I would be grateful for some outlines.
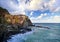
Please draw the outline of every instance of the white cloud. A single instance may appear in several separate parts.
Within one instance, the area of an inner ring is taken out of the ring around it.
[[[17,5],[12,1],[10,1],[9,5],[8,3],[10,9],[11,8],[13,10],[18,10],[19,9],[18,6],[19,5]]]
[[[54,12],[59,12],[60,11],[60,7],[57,7]]]
[[[51,0],[47,2],[43,0],[30,0],[30,2],[25,4],[26,0],[22,1],[24,0],[18,0],[19,4],[18,2],[18,6],[16,5],[15,7],[15,5],[12,1],[10,5],[11,7],[12,5],[12,9],[16,9],[17,10],[13,12],[16,13],[20,14],[19,13],[25,14],[25,11],[26,9],[31,10],[38,10],[42,11],[43,10],[44,11],[48,9],[49,9],[53,14],[55,10],[55,12],[60,11],[60,7],[55,7],[54,5],[56,4],[56,0]],[[36,22],[41,23],[58,23],[59,22],[60,24],[60,16],[54,15],[56,16],[51,16],[49,17],[47,13],[43,13],[45,14],[41,14],[40,16],[36,17],[32,17],[30,18],[32,22],[38,23]],[[31,12],[30,16],[34,15],[33,14],[33,12]],[[43,19],[43,17],[47,16],[46,17],[48,18]],[[18,7],[18,8],[17,9],[17,7]]]
[[[33,10],[37,10],[41,8],[41,6],[42,0],[31,0],[31,2],[29,4],[28,9]]]
[[[31,12],[30,15],[31,17],[33,14],[33,12]]]
[[[18,1],[18,3],[13,2],[16,0],[0,0],[1,7],[6,8],[10,13],[15,14],[25,14],[25,10],[24,12],[25,8],[25,1],[19,0]]]
[[[42,18],[38,18],[39,16],[37,18],[31,17],[33,18],[30,18],[33,23],[60,23],[60,16],[56,15],[55,16],[51,16],[44,19]]]
[[[44,16],[47,16],[49,14],[45,13],[44,12]]]
[[[19,2],[16,4],[16,3],[15,4],[13,0],[6,0],[4,1],[4,0],[0,0],[0,3],[2,3],[1,5],[3,5],[3,7],[7,8],[10,11],[10,8],[11,10],[15,10],[13,12],[17,13],[15,11],[18,11],[19,14],[20,12],[25,12],[26,9],[28,9],[28,10],[39,10],[42,11],[43,9],[44,11],[46,10],[49,9],[49,10],[54,11],[57,8],[53,5],[58,4],[56,3],[57,0],[49,0],[48,2],[47,0],[30,0],[30,2],[26,3],[26,0],[17,0]],[[7,2],[6,1],[7,1]],[[47,2],[46,1],[47,1]],[[3,5],[4,4],[4,5]],[[5,4],[6,4],[6,5]],[[5,6],[4,5],[5,5]],[[7,7],[8,7],[8,8]],[[20,11],[20,12],[19,12]]]
[[[24,0],[18,0],[18,5],[17,3],[18,6],[16,7],[19,9],[15,9],[17,10],[11,13],[15,14],[25,14],[23,15],[27,14],[25,12],[26,6],[25,1],[27,0],[22,1]]]
[[[18,10],[18,5],[16,4],[11,0],[0,0],[1,7],[6,8],[8,10]]]
[[[12,12],[11,11],[11,15],[17,15],[21,14],[26,15],[24,11],[18,11],[20,10]]]
[[[41,19],[44,15],[45,14],[41,14],[41,15],[37,17],[37,19]]]
[[[47,2],[46,3],[47,0],[31,0],[31,1],[28,5],[27,9],[32,10],[43,10],[50,9],[48,10],[53,11],[55,9],[54,5],[56,4],[56,0],[50,0]]]
[[[52,17],[51,21],[56,22],[60,22],[60,16],[55,15],[57,16]]]
[[[48,4],[50,7],[57,1],[55,0],[50,0]]]
[[[58,5],[60,2],[59,3],[57,2],[57,0],[48,0],[48,1],[47,0],[30,0],[30,2],[27,3],[25,3],[26,2],[26,0],[17,0],[19,2],[16,4],[16,3],[15,4],[13,0],[0,0],[0,5],[2,5],[2,7],[6,8],[7,9],[10,11],[10,13],[17,15],[16,14],[25,14],[26,15],[25,11],[27,9],[27,10],[33,10],[33,11],[40,10],[40,11],[46,11],[46,10],[50,10],[53,14],[54,15],[54,12],[60,12],[60,5]],[[50,23],[50,22],[52,23],[54,22],[57,23],[57,22],[60,22],[60,16],[55,15],[55,16],[50,16],[50,18],[47,13],[44,13],[45,14],[41,13],[41,15],[38,16],[38,17],[32,17],[30,18],[32,22],[36,22],[37,23],[37,22],[40,22],[40,23],[47,23],[47,22]],[[33,12],[31,12],[30,16],[34,15]],[[43,17],[47,17],[47,18],[43,19]],[[12,11],[12,10],[14,10]],[[47,2],[46,1],[47,1]],[[58,3],[58,4],[57,3]],[[58,6],[57,5],[58,5]],[[59,7],[58,6],[59,6]]]
[[[45,14],[41,14],[41,15],[36,18],[39,19],[40,19],[44,17],[45,16],[47,16],[47,13],[43,13]]]

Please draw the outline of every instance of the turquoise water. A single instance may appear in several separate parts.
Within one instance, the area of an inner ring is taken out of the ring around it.
[[[47,26],[51,29],[42,28],[38,28],[34,27],[34,29],[32,26],[32,30],[33,31],[29,32],[23,34],[19,34],[11,36],[11,39],[7,40],[7,42],[60,42],[60,23],[39,23],[41,24],[36,23],[35,25]]]

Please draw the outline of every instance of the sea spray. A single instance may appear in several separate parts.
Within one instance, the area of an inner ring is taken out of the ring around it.
[[[27,35],[29,35],[33,33],[33,31],[28,32],[23,34],[18,34],[10,36],[12,38],[8,40],[6,41],[8,42],[25,42],[26,39],[27,41]]]

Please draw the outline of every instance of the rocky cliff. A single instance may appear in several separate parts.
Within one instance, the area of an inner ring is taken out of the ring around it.
[[[3,23],[10,24],[16,24],[17,25],[18,24],[23,27],[25,25],[26,21],[28,25],[26,26],[31,25],[32,25],[32,24],[29,18],[27,17],[29,16],[24,15],[20,14],[22,15],[10,15],[8,11],[7,10],[0,7],[0,23],[1,23],[5,24]]]
[[[5,9],[1,7],[0,8],[0,41],[2,42],[6,40],[4,39],[6,39],[11,35],[19,33],[25,33],[27,31],[31,31],[31,29],[30,28],[26,28],[31,25],[32,25],[32,23],[28,17],[29,16],[23,15],[12,15]]]
[[[7,14],[9,15],[5,15],[5,21],[7,24],[18,25],[22,27],[28,27],[29,25],[33,25],[32,24],[29,18],[25,15],[11,15]]]

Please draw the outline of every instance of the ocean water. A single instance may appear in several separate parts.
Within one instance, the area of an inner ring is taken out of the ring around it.
[[[22,34],[13,35],[12,34],[11,39],[7,40],[7,42],[60,42],[60,23],[35,23],[35,25],[46,26],[50,28],[51,29],[44,28],[40,28],[32,27],[31,26],[32,30],[33,31],[29,32]]]

